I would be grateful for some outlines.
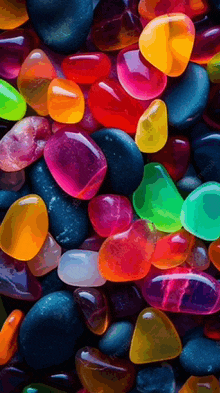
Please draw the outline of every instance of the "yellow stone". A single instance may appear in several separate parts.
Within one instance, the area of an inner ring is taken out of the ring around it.
[[[214,375],[208,375],[210,376],[206,376],[198,377],[192,376],[190,377],[179,391],[179,393],[220,393],[219,381],[217,379]]]
[[[48,215],[46,205],[40,196],[34,194],[30,194],[19,199],[11,205],[4,218],[0,228],[0,244],[3,251],[12,257],[19,260],[27,261],[33,258],[40,250],[45,240],[48,233]]]
[[[165,102],[159,99],[153,101],[140,118],[138,123],[135,137],[135,141],[141,152],[146,153],[153,153],[157,152],[162,149],[165,145],[167,141],[168,135],[168,127],[167,108]]]
[[[182,345],[178,334],[174,326],[165,313],[157,309],[151,308],[145,308],[139,315],[136,324],[132,339],[129,356],[131,361],[136,364],[142,364],[166,360],[177,357],[182,352]]]
[[[180,13],[174,13],[172,14],[165,14],[154,19],[148,23],[140,35],[139,42],[140,51],[147,61],[148,61],[164,73],[169,76],[175,77],[181,75],[185,70],[189,61],[193,47],[195,36],[195,31],[194,24],[188,16]]]

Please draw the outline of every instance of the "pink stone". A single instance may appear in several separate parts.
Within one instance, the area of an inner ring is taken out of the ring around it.
[[[137,99],[144,100],[148,100],[160,96],[166,87],[167,83],[167,76],[144,59],[139,50],[138,43],[128,47],[119,52],[117,60],[117,72],[119,81],[128,94]]]
[[[30,116],[32,117],[27,117],[16,123],[8,133],[4,135],[0,142],[0,169],[7,172],[11,172],[18,171],[28,166],[34,162],[42,156],[45,145],[47,141],[51,135],[51,129],[49,121],[45,118],[37,116]]]
[[[32,259],[27,262],[29,268],[31,272],[34,276],[42,276],[48,273],[57,267],[61,256],[61,248],[57,243],[50,233],[49,232],[44,243],[41,249],[37,255]]]
[[[110,195],[100,195],[94,198],[89,202],[88,209],[89,217],[94,229],[99,235],[103,237],[107,237],[113,235],[117,233],[126,231],[129,227],[132,221],[133,217],[133,212],[132,207],[130,201],[126,197],[118,195],[108,194]]]
[[[73,125],[71,132],[69,126],[58,131],[53,135],[47,143],[44,152],[45,160],[50,171],[55,180],[62,189],[68,194],[79,199],[87,200],[92,198],[98,191],[104,179],[107,169],[107,164],[106,159],[102,151],[86,132],[82,131],[79,127]]]
[[[1,170],[0,171],[0,189],[3,190],[13,191],[17,191],[21,189],[25,182],[25,171],[23,170],[18,171],[14,172],[5,172]]]

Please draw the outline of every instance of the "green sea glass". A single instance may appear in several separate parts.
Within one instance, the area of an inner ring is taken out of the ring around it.
[[[4,80],[0,79],[0,118],[1,118],[14,121],[21,120],[25,114],[27,106],[25,100],[15,88]]]

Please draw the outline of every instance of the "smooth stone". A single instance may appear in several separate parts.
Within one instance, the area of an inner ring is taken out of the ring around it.
[[[220,53],[217,53],[210,59],[207,65],[207,71],[211,82],[214,83],[219,83],[220,81]]]
[[[69,196],[64,192],[62,191],[53,178],[48,169],[44,159],[42,159],[32,166],[29,171],[29,180],[32,191],[41,196],[47,206],[49,219],[49,231],[60,246],[66,249],[71,249],[79,247],[88,235],[88,218],[86,206],[81,202]]]
[[[97,144],[102,150],[106,157],[108,168],[106,179],[104,185],[106,189],[117,194],[128,195],[132,194],[140,184],[143,176],[144,168],[144,163],[142,155],[140,151],[132,138],[123,131],[113,128],[107,128],[94,132],[91,136]]]
[[[198,176],[192,164],[190,164],[187,171],[183,177],[182,178],[182,179],[177,182],[176,185],[179,192],[184,199],[193,191],[197,188],[202,185],[202,182],[200,178],[200,175]]]
[[[116,284],[112,284],[108,289],[108,298],[110,306],[111,312],[114,318],[119,319],[129,317],[134,315],[140,312],[144,307],[145,303],[139,290],[134,284],[122,284],[118,283]]]
[[[0,330],[7,317],[7,314],[5,310],[4,306],[2,302],[1,297],[0,298]]]
[[[104,238],[99,236],[98,234],[94,234],[93,236],[87,238],[79,247],[79,249],[86,250],[95,251],[99,251],[101,247],[101,246],[105,239]]]
[[[203,184],[199,187],[194,190],[186,199],[183,204],[181,214],[181,220],[182,224],[186,230],[198,237],[202,239],[210,241],[215,240],[220,236],[220,212],[219,208],[220,204],[220,184],[216,182],[208,182]]]
[[[185,345],[182,352],[180,356],[180,361],[181,365],[184,369],[186,371],[190,374],[196,376],[201,376],[214,374],[218,374],[220,371],[220,349],[218,341],[217,342],[206,338],[198,338],[190,341]]]
[[[42,117],[36,116],[31,116],[23,119],[19,122],[15,124],[9,132],[3,136],[3,137],[0,141],[0,169],[4,171],[9,172],[18,171],[28,166],[40,158],[43,154],[44,148],[48,139],[52,136],[50,124],[48,120]]]
[[[0,29],[8,29],[10,30],[15,28],[18,27],[24,23],[28,21],[29,18],[27,12],[26,5],[26,1],[24,0],[20,0],[18,5],[17,1],[9,0],[3,0],[0,5]]]
[[[0,249],[0,294],[11,297],[17,299],[32,301],[39,299],[42,290],[40,284],[34,276],[30,272],[28,268],[26,263],[15,259],[6,254]]]
[[[175,185],[164,167],[158,163],[150,163],[144,166],[144,174],[143,179],[140,185],[133,195],[133,205],[136,212],[141,219],[146,219],[154,223],[154,224],[158,230],[166,232],[177,232],[182,226],[180,219],[180,216],[183,200],[178,191]]]
[[[33,258],[40,250],[46,238],[48,231],[48,215],[46,206],[43,200],[40,196],[34,194],[30,194],[19,199],[12,204],[6,214],[1,224],[0,231],[0,243],[3,251],[14,258],[20,260],[27,261]]]
[[[30,194],[30,190],[29,186],[25,183],[22,188],[18,191],[0,190],[0,218],[3,219],[7,211],[14,202],[22,197],[27,195]]]
[[[31,309],[26,316],[21,326],[19,336],[20,350],[29,366],[36,370],[58,365],[69,359],[74,353],[77,342],[84,332],[84,327],[79,317],[76,304],[72,294],[66,291],[61,291],[52,293],[40,299]]]
[[[22,391],[22,393],[66,393],[62,390],[59,390],[50,386],[44,384],[38,383],[31,383],[31,384],[25,387]]]
[[[210,376],[206,376],[200,377],[191,376],[186,382],[183,387],[179,390],[179,393],[195,393],[193,392],[200,393],[204,393],[208,392],[213,393],[220,393],[220,387],[218,379],[215,376],[211,375]]]
[[[162,311],[152,308],[145,308],[139,315],[136,324],[132,339],[129,356],[131,361],[136,364],[142,364],[155,362],[165,360],[172,359],[180,355],[182,350],[182,346],[179,335],[171,321]]]
[[[129,349],[134,328],[131,322],[124,321],[116,322],[111,325],[103,336],[100,340],[98,346],[100,351],[110,356],[125,357]]]
[[[0,79],[0,102],[1,108],[0,113],[0,117],[7,120],[17,121],[22,119],[26,112],[27,106],[25,101],[21,94],[11,85],[2,79]]]
[[[101,286],[105,284],[106,280],[99,271],[98,266],[98,253],[94,251],[80,250],[72,250],[64,253],[61,258],[59,263],[58,270],[58,275],[60,279],[64,282],[69,285],[75,286],[92,287],[97,287]]]
[[[59,278],[57,273],[57,269],[55,269],[53,270],[44,276],[42,278],[40,281],[42,289],[42,297],[54,292],[60,291],[65,289],[65,284]]]
[[[18,349],[18,337],[20,326],[24,317],[25,316],[23,312],[19,310],[14,310],[7,318],[4,323],[1,329],[0,334],[0,366],[2,366],[8,363],[13,357],[16,353]]]
[[[5,172],[0,170],[0,190],[15,191],[15,192],[20,190],[23,186],[25,182],[25,171],[23,170],[18,171],[14,172]]]
[[[20,393],[23,386],[30,382],[32,377],[31,372],[29,373],[16,366],[6,366],[0,370],[0,392],[3,393]]]
[[[165,362],[160,365],[153,366],[149,366],[139,371],[136,378],[136,387],[138,392],[145,393],[176,393],[176,386],[174,373],[171,365]]]
[[[27,8],[29,16],[34,28],[40,39],[52,50],[59,53],[68,54],[76,52],[82,45],[85,42],[91,26],[93,17],[93,5],[92,0],[84,0],[83,2],[78,0],[56,0],[52,2],[49,0],[27,0]],[[50,24],[47,23],[49,19]]]
[[[196,123],[202,115],[203,112],[208,102],[210,87],[210,83],[207,71],[198,64],[190,63],[189,64],[184,74],[175,80],[175,84],[168,88],[162,97],[167,106],[169,123],[172,126],[182,130],[187,128]]]
[[[209,268],[210,264],[210,259],[207,248],[205,244],[202,240],[196,238],[195,243],[192,248],[185,262],[190,266],[198,270],[203,271]]]
[[[63,371],[63,370],[60,372],[58,371],[51,374],[47,375],[43,378],[43,382],[57,389],[64,390],[70,393],[77,391],[75,390],[81,387],[81,384],[78,377],[75,369],[73,370]]]

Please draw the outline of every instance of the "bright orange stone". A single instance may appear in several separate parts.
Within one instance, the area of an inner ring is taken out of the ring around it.
[[[24,317],[24,313],[19,310],[14,310],[7,318],[3,325],[1,330],[0,333],[0,365],[4,365],[9,362],[16,352],[18,347],[18,335],[20,326],[22,321]]]
[[[209,257],[211,261],[218,270],[220,270],[220,238],[212,242],[209,246],[208,252],[209,256]]]
[[[136,364],[142,364],[154,362],[171,359],[176,357],[182,352],[182,345],[178,334],[174,326],[165,313],[157,309],[151,308],[145,308],[139,315],[136,324],[132,339],[129,356],[131,361]]]
[[[39,115],[46,116],[49,114],[47,106],[47,93],[50,83],[57,75],[55,70],[52,64],[49,59],[43,51],[39,49],[35,49],[27,57],[22,65],[17,81],[17,85],[20,92],[27,102]]]
[[[185,70],[188,64],[193,47],[195,36],[195,31],[194,24],[188,16],[180,13],[168,14],[157,17],[148,23],[141,34],[139,40],[139,44],[140,50],[145,59],[165,74],[174,77],[181,75]]]
[[[27,261],[33,258],[40,250],[46,238],[48,231],[48,215],[46,206],[42,198],[37,195],[31,194],[19,199],[11,205],[2,222],[0,229],[0,243],[2,250],[13,258],[23,261]]]
[[[26,22],[29,18],[27,13],[26,4],[26,0],[0,0],[0,29],[14,29],[19,26]]]
[[[214,375],[208,375],[210,376],[206,376],[198,377],[192,376],[188,379],[184,385],[179,391],[179,393],[220,393],[219,381],[217,379]]]
[[[72,124],[78,123],[82,118],[84,114],[85,108],[85,103],[84,96],[81,90],[77,84],[73,81],[63,79],[55,78],[51,83],[48,90],[48,106],[49,114],[52,118],[52,119],[61,123]]]

